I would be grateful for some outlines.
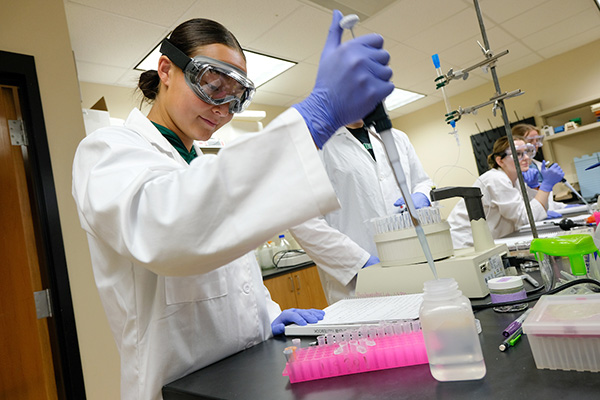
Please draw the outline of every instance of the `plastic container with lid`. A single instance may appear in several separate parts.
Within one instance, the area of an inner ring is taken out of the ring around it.
[[[600,294],[587,294],[585,295],[548,295],[542,296],[522,325],[523,331],[527,336],[536,365],[538,369],[568,370],[600,372]]]
[[[424,295],[419,314],[422,329],[431,372],[434,378],[439,381],[454,381],[482,379],[485,375],[486,370],[474,316],[469,299],[462,294],[453,278],[429,280],[424,283]]]
[[[487,281],[488,286],[492,303],[500,303],[526,299],[527,297],[522,278],[518,276],[505,276],[503,277],[493,278]],[[528,306],[526,303],[509,306],[494,307],[494,310],[498,312],[515,312],[525,310]]]

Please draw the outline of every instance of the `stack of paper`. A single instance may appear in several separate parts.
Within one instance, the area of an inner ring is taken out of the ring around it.
[[[324,319],[315,324],[309,324],[305,326],[301,326],[294,324],[286,326],[285,334],[289,336],[314,336],[324,334],[328,332],[337,332],[357,327],[361,325],[370,325],[377,324],[381,321],[412,320],[418,319],[420,306],[422,302],[422,293],[417,294],[399,295],[394,296],[359,298],[345,299],[337,302],[324,309],[325,313]]]

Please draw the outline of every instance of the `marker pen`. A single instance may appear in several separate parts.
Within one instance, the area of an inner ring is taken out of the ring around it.
[[[529,309],[526,311],[519,317],[505,328],[505,329],[502,333],[504,337],[508,337],[512,335],[518,328],[520,328],[523,322],[526,318],[528,314],[533,310]]]
[[[513,334],[499,345],[499,350],[504,352],[505,351],[510,347],[514,346],[519,339],[521,338],[523,331],[522,332],[522,327],[519,327]]]

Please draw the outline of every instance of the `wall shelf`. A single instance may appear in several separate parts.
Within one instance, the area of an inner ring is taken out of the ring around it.
[[[567,131],[560,132],[550,136],[546,136],[544,140],[547,141],[551,141],[560,140],[571,136],[576,135],[592,130],[600,128],[600,121],[593,123],[584,125],[575,129]]]
[[[589,106],[600,102],[600,96],[593,96],[566,103],[561,106],[539,111],[536,116],[540,125],[559,126],[563,125],[571,119],[580,117],[583,125],[575,129],[544,137],[543,153],[546,160],[558,163],[565,173],[565,178],[573,184],[579,181],[573,159],[600,151],[600,121],[596,121],[596,117]]]

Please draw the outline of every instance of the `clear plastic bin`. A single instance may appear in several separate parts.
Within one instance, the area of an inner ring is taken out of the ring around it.
[[[524,322],[523,329],[528,338],[536,365],[538,369],[565,370],[600,372],[600,294],[581,295],[542,296]]]

